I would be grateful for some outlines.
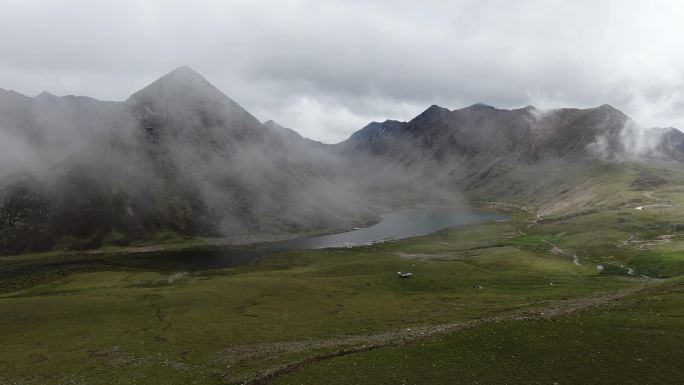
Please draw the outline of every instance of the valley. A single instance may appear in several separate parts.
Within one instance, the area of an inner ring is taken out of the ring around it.
[[[0,385],[684,385],[684,1],[461,0],[433,1],[257,0],[253,1],[123,0],[0,0]]]
[[[515,383],[520,370],[531,371],[537,383],[641,383],[653,381],[676,384],[682,376],[677,371],[682,345],[684,256],[680,253],[684,232],[678,220],[684,213],[684,192],[678,186],[683,175],[665,166],[625,163],[618,172],[603,176],[592,190],[593,209],[538,216],[539,207],[519,200],[503,204],[485,203],[510,216],[510,221],[465,225],[395,242],[356,247],[280,252],[245,266],[187,272],[149,267],[70,271],[3,291],[0,301],[3,350],[0,354],[0,379],[10,384],[72,383],[103,384],[152,383],[246,384],[443,383]],[[647,172],[665,175],[669,180],[652,194],[671,203],[667,210],[635,210],[653,199],[632,185]],[[410,280],[396,279],[396,270],[413,272]],[[586,371],[597,373],[587,381]]]
[[[684,317],[684,170],[684,134],[675,129],[642,128],[624,113],[608,105],[585,109],[498,109],[480,103],[454,111],[434,105],[409,121],[372,122],[337,145],[314,142],[270,120],[263,124],[194,71],[182,66],[122,102],[44,95],[36,99],[0,91],[0,122],[34,145],[45,159],[9,170],[0,181],[0,383],[9,385],[76,384],[426,384],[680,383]],[[650,146],[636,148],[623,140],[625,130],[637,129],[649,137]],[[59,139],[83,137],[80,147],[44,139],[68,126]]]

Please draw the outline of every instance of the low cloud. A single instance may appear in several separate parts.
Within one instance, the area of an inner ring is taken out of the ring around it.
[[[612,137],[607,134],[599,135],[594,142],[588,146],[588,150],[601,159],[622,160],[644,159],[651,158],[663,158],[667,156],[661,152],[661,146],[663,143],[663,137],[666,131],[660,128],[650,128],[642,126],[629,119],[619,131],[617,135]]]
[[[58,3],[46,0],[5,0],[0,18],[0,87],[34,95],[46,88],[56,94],[84,94],[107,100],[121,100],[170,69],[185,63],[196,69],[262,120],[274,119],[315,139],[334,143],[372,120],[407,119],[433,103],[452,109],[480,102],[508,109],[533,104],[545,108],[568,106],[587,107],[610,103],[646,126],[684,126],[684,51],[682,47],[684,3],[677,1],[519,1],[436,1],[427,5],[408,1],[349,2],[341,1],[318,2],[303,0],[243,2],[204,1],[201,5],[180,1],[137,1],[97,2],[78,0]]]
[[[621,143],[624,149],[624,153],[627,157],[640,158],[657,155],[656,153],[659,145],[662,141],[662,133],[659,133],[656,129],[650,128],[646,128],[632,122],[630,122],[623,128],[620,134]]]

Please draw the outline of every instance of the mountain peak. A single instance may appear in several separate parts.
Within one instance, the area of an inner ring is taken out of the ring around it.
[[[169,72],[166,76],[170,75],[178,77],[192,77],[204,79],[204,77],[199,73],[190,67],[188,66],[182,65],[184,66],[180,66]]]
[[[599,117],[603,119],[614,119],[619,120],[626,121],[630,119],[628,116],[618,109],[608,104],[603,104],[603,105],[593,108],[586,110],[593,115]]]
[[[58,98],[58,97],[51,93],[47,91],[43,91],[34,98],[37,100],[53,100]]]
[[[623,112],[613,106],[609,104],[603,104],[603,105],[593,108],[598,111],[603,111],[609,113],[618,113],[623,114]]]
[[[206,78],[196,71],[191,68],[187,66],[180,66],[160,78],[157,82],[174,83],[184,85],[195,84],[199,84],[203,83],[210,84],[206,79]]]
[[[361,129],[355,132],[346,140],[340,143],[342,144],[351,145],[362,143],[365,145],[376,141],[383,137],[393,134],[402,129],[407,123],[395,120],[388,119],[383,122],[372,121]]]
[[[386,119],[383,123],[382,121],[382,125],[387,126],[394,126],[405,123],[397,120],[391,119]]]
[[[435,104],[434,104],[424,111],[424,113],[431,112],[429,113],[440,112],[446,111],[447,113],[449,110],[445,108]]]
[[[164,75],[146,87],[132,95],[128,100],[141,100],[153,96],[156,98],[169,98],[175,95],[185,98],[197,99],[198,97],[203,98],[217,98],[222,99],[227,97],[203,76],[188,66],[181,66]]]
[[[418,118],[422,118],[431,117],[446,113],[452,112],[448,109],[437,105],[431,105],[429,108],[424,111],[414,119]]]
[[[269,120],[262,123],[262,124],[270,128],[273,127],[284,127],[273,120],[271,119]]]
[[[222,92],[197,72],[186,66],[177,68],[156,80],[146,87],[130,96],[127,102],[136,117],[145,122],[146,130],[158,134],[160,127],[164,126],[164,130],[174,136],[186,136],[204,132],[204,138],[208,137],[207,130],[211,131],[215,142],[220,141],[219,137],[226,135],[226,129],[229,128],[235,132],[236,137],[245,138],[249,136],[265,135],[269,131],[252,115]],[[163,122],[176,122],[173,124],[167,124]]]
[[[484,110],[494,110],[495,108],[494,106],[488,105],[484,103],[479,102],[470,106],[465,108],[465,109],[470,110],[477,110],[479,111]]]
[[[448,109],[437,105],[432,105],[427,109],[417,116],[412,119],[409,123],[415,126],[422,124],[415,124],[419,122],[423,122],[435,119],[439,119],[446,116],[452,112]]]

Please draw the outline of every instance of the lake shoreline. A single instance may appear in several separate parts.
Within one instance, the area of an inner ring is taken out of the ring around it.
[[[234,242],[227,243],[224,238],[200,243],[196,241],[169,245],[153,245],[109,250],[103,249],[67,252],[54,252],[20,256],[0,257],[0,281],[19,279],[38,273],[49,274],[54,271],[67,274],[74,270],[138,269],[164,271],[196,271],[236,267],[248,264],[274,253],[292,250],[320,249],[340,247],[356,247],[426,235],[448,228],[501,220],[509,218],[499,210],[452,206],[448,207],[422,205],[417,207],[402,208],[383,214],[381,219],[364,227],[340,232],[308,236],[304,234],[283,234],[270,237],[250,237],[242,240],[257,240],[254,242]],[[391,228],[386,233],[372,231],[398,214],[399,224],[410,229],[401,229],[399,233]],[[421,218],[429,223],[416,231],[414,221]],[[413,218],[401,218],[402,215],[414,215]],[[363,241],[348,242],[347,239]],[[371,233],[364,238],[364,233]]]

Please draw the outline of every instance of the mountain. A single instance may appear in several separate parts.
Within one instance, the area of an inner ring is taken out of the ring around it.
[[[656,128],[652,129],[660,138],[657,145],[660,151],[665,154],[665,157],[673,159],[682,159],[682,154],[684,154],[684,133],[676,128],[671,127],[667,128]]]
[[[684,162],[683,133],[675,129],[642,128],[625,114],[609,105],[586,109],[565,108],[550,110],[540,110],[532,106],[512,110],[500,109],[480,103],[468,107],[452,111],[438,106],[432,106],[408,122],[389,121],[372,123],[353,134],[350,138],[334,146],[337,151],[345,156],[351,168],[363,169],[369,179],[380,179],[385,187],[384,194],[394,194],[400,190],[406,198],[419,200],[423,197],[446,197],[459,191],[474,200],[506,200],[541,206],[557,204],[559,194],[569,191],[586,180],[591,169],[617,163]]]
[[[608,106],[587,110],[563,109],[544,114],[532,107],[513,110],[502,110],[481,104],[477,104],[469,107],[453,111],[437,106],[432,106],[412,120],[407,123],[389,121],[382,123],[372,123],[356,133],[339,145],[378,154],[392,154],[398,156],[397,146],[403,143],[409,143],[414,147],[428,152],[431,158],[442,159],[448,156],[460,156],[468,158],[487,157],[493,152],[515,158],[534,159],[544,155],[552,155],[563,156],[576,153],[586,148],[600,134],[609,134],[612,138],[621,128],[628,117]]]
[[[263,125],[286,141],[299,141],[304,139],[298,132],[290,128],[287,128],[279,124],[272,120],[269,120],[265,122],[264,121]]]
[[[378,154],[385,153],[391,150],[392,140],[388,140],[396,135],[402,136],[401,131],[407,123],[394,120],[387,120],[381,123],[379,122],[372,122],[366,126],[352,134],[350,138],[338,145],[344,152],[366,151],[371,153]]]
[[[103,102],[83,97],[57,97],[45,94],[32,98],[8,91],[0,91],[0,136],[4,144],[17,149],[16,154],[3,153],[3,172],[0,176],[0,253],[7,254],[47,250],[93,248],[108,244],[125,245],[138,241],[197,236],[239,238],[327,229],[345,228],[365,220],[368,211],[331,183],[312,166],[313,160],[304,157],[240,106],[190,68],[181,67],[162,77],[122,102]]]
[[[268,120],[262,124],[269,129],[273,133],[280,137],[284,142],[290,145],[299,146],[303,146],[313,148],[315,147],[320,148],[327,148],[330,147],[318,141],[312,140],[308,138],[305,138],[293,129],[285,127],[272,120]]]
[[[609,105],[586,109],[575,109],[567,108],[543,111],[532,106],[510,110],[499,109],[482,104],[476,104],[469,107],[452,111],[438,106],[432,106],[409,122],[388,121],[381,123],[374,122],[353,134],[349,139],[335,146],[344,152],[389,157],[409,162],[414,160],[444,160],[448,158],[459,158],[462,162],[474,166],[485,163],[511,161],[530,164],[540,160],[554,158],[571,159],[630,157],[679,157],[681,153],[681,132],[675,129],[665,130],[641,128],[625,114]],[[637,146],[625,138],[626,134],[645,141],[644,146]],[[669,155],[662,153],[667,148]]]
[[[610,105],[593,108],[541,110],[531,106],[507,111],[480,103],[454,111],[434,105],[408,122],[395,121],[371,122],[342,143],[328,145],[304,138],[295,131],[268,120],[263,124],[190,67],[179,67],[121,102],[105,102],[82,96],[56,96],[45,92],[33,98],[0,89],[0,254],[14,254],[58,249],[65,250],[171,241],[199,237],[221,237],[225,242],[348,228],[377,218],[377,212],[402,206],[428,203],[458,205],[466,201],[504,201],[537,207],[543,213],[564,213],[596,207],[598,192],[609,178],[633,178],[638,189],[667,181],[667,174],[651,175],[652,170],[669,163],[679,168],[684,160],[684,133],[672,128],[644,128]]]
[[[130,96],[126,103],[133,115],[140,123],[147,136],[155,140],[179,140],[185,143],[204,143],[211,142],[215,145],[225,145],[227,149],[238,142],[277,141],[276,137],[253,116],[207,81],[204,77],[188,67],[180,67]]]

